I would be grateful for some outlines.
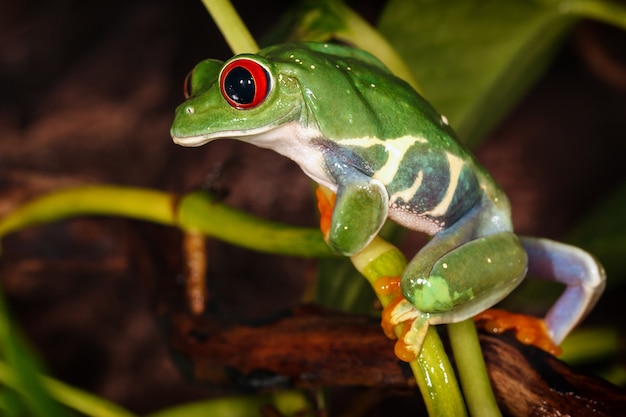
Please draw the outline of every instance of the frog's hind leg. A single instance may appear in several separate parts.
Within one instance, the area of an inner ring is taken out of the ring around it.
[[[566,284],[566,289],[546,315],[545,322],[550,336],[555,343],[560,344],[573,328],[589,313],[596,303],[604,290],[606,277],[603,267],[592,255],[577,247],[546,239],[527,237],[521,237],[521,242],[528,255],[529,263],[528,275],[534,277]]]
[[[394,301],[387,306],[383,312],[382,324],[389,336],[393,336],[391,329],[402,322],[404,330],[396,345],[395,352],[400,359],[409,360],[418,354],[426,331],[430,324],[437,324],[458,322],[469,318],[499,301],[515,288],[524,277],[526,270],[526,253],[522,247],[517,236],[508,230],[480,237],[462,233],[463,228],[458,228],[448,233],[444,232],[437,235],[425,246],[418,253],[408,265],[400,281],[400,291],[394,294]],[[397,286],[398,280],[394,278],[393,283]]]
[[[430,324],[452,323],[464,320],[497,303],[517,286],[525,276],[527,257],[518,237],[512,231],[507,201],[502,197],[498,203],[484,195],[482,201],[447,228],[437,233],[410,261],[402,276],[402,292],[405,298],[418,310],[429,315]]]
[[[430,314],[431,324],[450,323],[465,320],[494,305],[514,289],[524,278],[526,271],[526,254],[517,236],[508,230],[475,238],[459,245],[450,247],[450,242],[457,243],[444,233],[436,236],[416,255],[406,268],[402,278],[402,291],[405,297],[417,310]]]

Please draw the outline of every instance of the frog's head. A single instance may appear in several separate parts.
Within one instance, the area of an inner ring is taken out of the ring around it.
[[[422,134],[431,126],[440,129],[440,116],[403,81],[396,77],[377,59],[364,51],[341,45],[314,43],[291,43],[267,47],[255,54],[238,55],[223,63],[213,60],[200,62],[189,75],[186,83],[187,101],[177,108],[171,131],[174,142],[184,146],[199,146],[218,138],[235,138],[274,150],[295,160],[321,138],[337,142],[346,139],[373,137],[380,139]]]
[[[176,143],[186,146],[199,146],[217,138],[238,138],[261,137],[265,133],[298,119],[301,112],[301,93],[297,84],[288,78],[281,76],[276,65],[260,55],[241,54],[223,63],[216,60],[206,60],[199,63],[190,73],[185,82],[185,93],[187,100],[176,109],[175,118],[171,130],[172,137]]]

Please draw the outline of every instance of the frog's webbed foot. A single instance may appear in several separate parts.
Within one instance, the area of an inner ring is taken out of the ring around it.
[[[566,289],[546,315],[545,320],[498,310],[488,310],[476,316],[475,321],[480,322],[485,329],[494,333],[500,333],[511,329],[515,329],[518,340],[524,343],[535,345],[557,356],[562,351],[558,346],[578,323],[586,316],[596,303],[604,288],[606,278],[603,268],[592,255],[576,247],[546,239],[522,237],[521,242],[528,255],[528,275],[565,284]]]
[[[489,309],[473,317],[477,326],[491,333],[497,334],[510,330],[515,330],[516,338],[522,343],[536,346],[553,355],[559,355],[562,351],[560,347],[554,343],[548,332],[545,320],[526,315],[513,313],[498,309]]]
[[[407,300],[403,297],[400,285],[401,277],[380,277],[376,283],[376,292],[380,295],[391,297],[391,301],[383,310],[381,322],[382,327],[386,336],[392,339],[398,338],[394,348],[394,352],[399,359],[408,362],[412,361],[418,356],[429,326],[428,322],[420,312]],[[403,324],[403,329],[399,337],[395,332],[395,326]]]

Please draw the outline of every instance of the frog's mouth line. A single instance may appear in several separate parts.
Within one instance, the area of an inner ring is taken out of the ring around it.
[[[250,129],[238,130],[224,130],[206,134],[189,136],[177,136],[172,133],[172,139],[175,144],[187,147],[198,147],[215,140],[220,139],[242,139],[250,137],[260,136],[284,125],[296,119],[300,108],[296,107],[270,124]]]
[[[236,139],[242,137],[246,137],[259,135],[271,130],[277,126],[271,125],[253,129],[237,131],[235,130],[223,131],[219,131],[211,134],[194,136],[172,136],[173,141],[175,144],[187,147],[198,147],[218,139]]]

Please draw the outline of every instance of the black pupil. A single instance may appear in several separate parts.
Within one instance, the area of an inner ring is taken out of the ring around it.
[[[224,89],[229,98],[235,102],[241,104],[249,104],[253,102],[255,94],[255,87],[254,80],[251,73],[246,69],[242,67],[234,67],[226,76],[224,82]]]

